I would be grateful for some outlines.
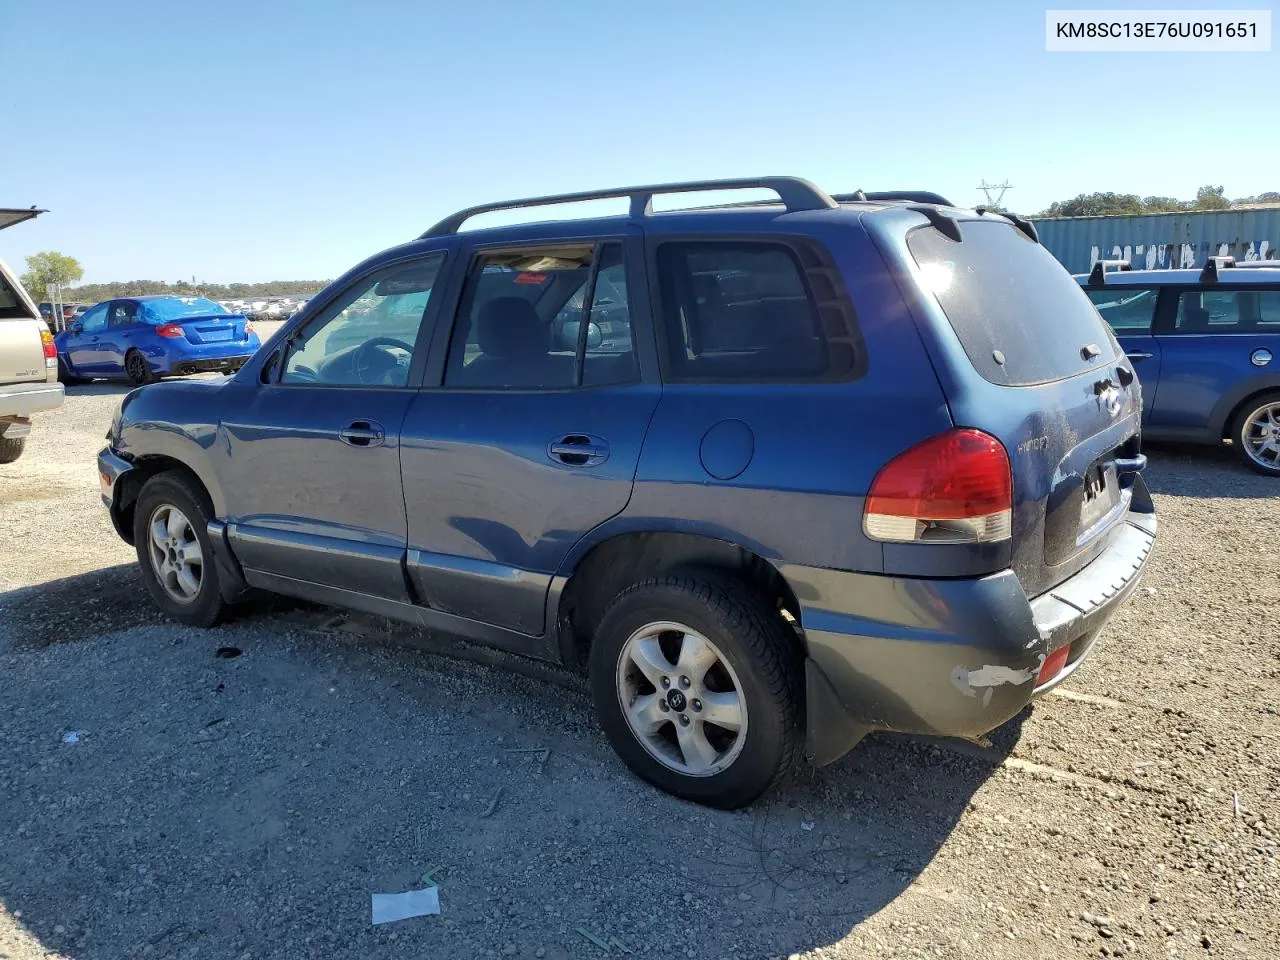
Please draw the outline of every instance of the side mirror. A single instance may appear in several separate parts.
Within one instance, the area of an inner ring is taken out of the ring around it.
[[[603,334],[599,325],[594,322],[589,322],[588,326],[586,347],[592,349],[599,347],[603,341]]]
[[[71,334],[78,335],[84,331],[81,323],[77,321],[70,324],[67,329]]]

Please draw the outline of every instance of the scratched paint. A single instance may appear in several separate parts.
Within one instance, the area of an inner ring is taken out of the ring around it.
[[[1210,256],[1232,256],[1241,261],[1276,259],[1280,266],[1280,206],[1237,210],[1133,216],[1039,219],[1035,221],[1042,243],[1071,273],[1086,273],[1098,259],[1126,259],[1137,269],[1201,268]]]
[[[983,706],[989,705],[992,698],[994,687],[1005,684],[1019,685],[1032,681],[1037,677],[1046,657],[1041,653],[1035,666],[1023,669],[1016,669],[1001,665],[986,665],[973,671],[960,664],[952,670],[950,678],[954,686],[966,697],[976,698],[982,690]]]

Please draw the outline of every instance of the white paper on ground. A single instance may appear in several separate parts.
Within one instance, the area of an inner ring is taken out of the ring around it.
[[[440,914],[438,887],[433,886],[422,889],[411,890],[400,893],[372,893],[372,925],[397,921],[417,916]]]

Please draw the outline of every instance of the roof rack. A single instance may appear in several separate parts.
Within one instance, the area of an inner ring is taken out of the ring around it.
[[[630,201],[630,216],[643,217],[652,215],[652,199],[654,195],[744,189],[768,189],[777,193],[788,212],[829,209],[839,206],[834,199],[808,180],[792,177],[762,177],[752,178],[696,181],[617,188],[529,198],[478,205],[461,210],[441,220],[421,235],[420,239],[456,234],[465,221],[480,214],[503,210],[627,197]]]
[[[1109,267],[1113,271],[1123,272],[1130,271],[1132,267],[1130,261],[1123,259],[1115,260],[1099,260],[1094,263],[1089,275],[1089,284],[1094,285],[1104,285],[1106,272]]]
[[[944,206],[954,206],[951,202],[937,193],[926,191],[879,191],[867,192],[860,189],[851,193],[833,194],[832,198],[837,201],[845,202],[878,201],[907,201],[917,203],[926,203]]]
[[[1268,259],[1266,260],[1260,260],[1238,261],[1230,265],[1233,269],[1248,268],[1261,268],[1280,269],[1280,259]]]
[[[1237,265],[1233,256],[1213,256],[1208,258],[1200,276],[1200,281],[1206,283],[1217,282],[1219,270],[1233,268]]]

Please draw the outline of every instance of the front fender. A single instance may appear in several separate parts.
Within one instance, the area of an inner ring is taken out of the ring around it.
[[[142,387],[128,394],[123,401],[117,424],[113,429],[112,446],[116,453],[135,463],[142,463],[149,459],[165,459],[178,462],[193,472],[208,492],[213,504],[215,516],[225,516],[226,499],[214,463],[218,441],[222,402],[219,392],[226,381],[172,381]]]

